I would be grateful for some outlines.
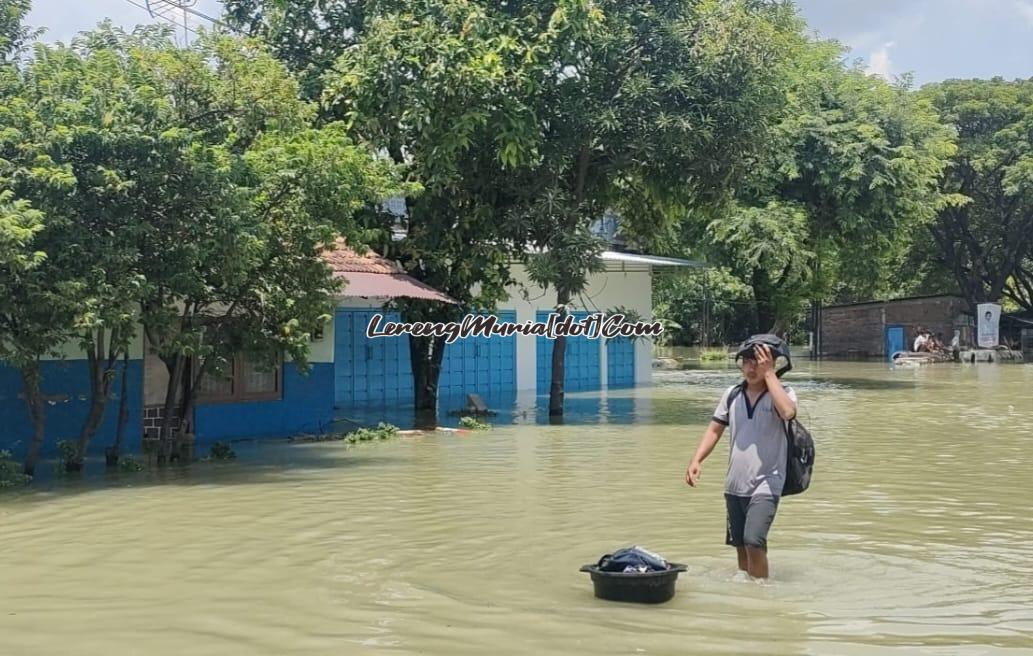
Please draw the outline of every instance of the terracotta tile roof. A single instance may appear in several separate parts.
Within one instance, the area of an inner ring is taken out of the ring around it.
[[[418,298],[448,303],[456,303],[453,299],[442,292],[406,274],[400,266],[370,250],[363,255],[358,254],[347,246],[342,238],[337,238],[334,250],[323,250],[322,257],[333,269],[333,277],[344,281],[344,288],[339,294],[343,297],[356,297],[395,298],[399,297]]]
[[[360,255],[346,245],[344,239],[339,237],[336,242],[333,250],[325,250],[322,257],[331,267],[335,275],[346,273],[368,273],[389,274],[404,273],[401,267],[371,250],[367,250],[364,255]]]

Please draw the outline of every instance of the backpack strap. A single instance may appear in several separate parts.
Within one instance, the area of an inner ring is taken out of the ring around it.
[[[731,419],[732,405],[734,401],[742,392],[745,386],[745,381],[743,381],[734,386],[731,390],[728,397],[727,404],[728,409],[729,413],[729,419]]]
[[[735,415],[733,405],[736,399],[743,391],[746,385],[746,381],[742,381],[736,385],[730,390],[727,401],[728,418],[729,438],[730,444],[734,446],[734,435],[735,437],[734,420]]]

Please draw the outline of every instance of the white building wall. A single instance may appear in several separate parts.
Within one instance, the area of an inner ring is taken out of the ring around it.
[[[598,311],[604,312],[619,306],[638,312],[644,321],[652,321],[651,273],[647,270],[624,271],[616,270],[593,274],[589,279],[585,292],[572,303],[575,310]],[[517,284],[509,288],[510,299],[499,304],[499,310],[516,310],[518,322],[534,321],[537,311],[553,311],[557,297],[553,289],[544,289],[531,282],[525,267],[515,263],[511,272]],[[517,389],[522,392],[530,391],[533,396],[536,386],[536,368],[537,364],[536,337],[517,334]],[[642,338],[635,341],[635,385],[645,385],[651,383],[652,363],[652,341]],[[599,339],[602,386],[606,385],[606,339]]]

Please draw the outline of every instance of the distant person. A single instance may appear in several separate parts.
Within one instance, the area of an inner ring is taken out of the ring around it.
[[[924,329],[920,328],[917,336],[913,344],[913,352],[921,352],[925,351],[928,340],[928,332]]]
[[[686,471],[685,481],[694,488],[699,483],[703,461],[710,455],[727,426],[731,425],[731,443],[724,488],[727,518],[726,544],[737,548],[738,569],[759,580],[768,578],[767,536],[775,516],[785,480],[788,446],[783,423],[796,417],[797,403],[795,392],[781,383],[774,369],[775,357],[767,344],[752,344],[748,339],[740,349],[736,359],[742,359],[741,370],[745,380],[742,384],[729,387],[724,393]]]
[[[955,361],[960,361],[960,331],[955,330],[954,335],[951,342],[951,349],[952,359]]]
[[[937,333],[935,337],[932,338],[932,342],[930,346],[930,352],[941,353],[947,351],[943,342],[943,333]]]

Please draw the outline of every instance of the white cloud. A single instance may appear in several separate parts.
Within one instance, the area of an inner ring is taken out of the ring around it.
[[[1028,0],[1014,0],[1014,6],[1017,12],[1023,17],[1030,27],[1033,27],[1033,3]]]
[[[892,73],[893,64],[890,58],[889,50],[896,44],[893,42],[887,42],[880,48],[870,53],[866,73],[879,75],[885,78],[891,77]]]

